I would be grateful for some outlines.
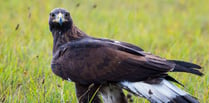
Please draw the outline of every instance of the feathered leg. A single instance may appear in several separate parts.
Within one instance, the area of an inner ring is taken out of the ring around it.
[[[113,83],[114,84],[109,83],[104,85],[103,86],[100,91],[103,99],[104,103],[128,103],[127,99],[124,93],[123,92],[122,88],[119,86]]]
[[[79,103],[89,103],[91,100],[91,103],[102,103],[100,99],[97,91],[99,88],[99,86],[97,85],[84,85],[77,83],[76,84],[76,95]]]

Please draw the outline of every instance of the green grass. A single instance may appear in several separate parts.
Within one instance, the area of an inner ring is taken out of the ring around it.
[[[137,0],[128,1],[122,0],[68,0],[57,1],[53,0],[38,0],[34,1],[30,0],[26,1],[22,0],[9,0],[0,2],[0,87],[0,102],[10,102],[15,103],[24,102],[28,103],[47,102],[65,102],[76,103],[77,100],[75,94],[74,83],[63,81],[58,77],[53,74],[50,68],[50,62],[52,58],[52,44],[53,39],[48,26],[48,17],[49,13],[53,8],[58,7],[65,8],[71,12],[74,22],[78,27],[91,36],[115,39],[135,44],[154,54],[170,59],[176,59],[189,61],[199,64],[204,67],[202,71],[205,75],[201,77],[196,76],[183,73],[172,73],[170,74],[185,85],[185,90],[199,99],[201,103],[205,103],[209,101],[209,9],[209,0],[151,0],[141,0],[140,2]],[[135,102],[140,103],[145,100],[143,99],[134,98]],[[19,28],[15,30],[18,24]]]

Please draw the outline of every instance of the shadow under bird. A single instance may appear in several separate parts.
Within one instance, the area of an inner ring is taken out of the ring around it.
[[[201,67],[195,64],[183,61],[173,60],[168,60],[143,51],[141,48],[131,44],[123,42],[100,38],[96,38],[89,36],[75,26],[72,19],[70,14],[67,10],[60,8],[56,8],[51,11],[49,18],[49,26],[53,36],[53,58],[51,62],[51,67],[53,72],[58,76],[65,80],[69,80],[75,82],[76,89],[76,93],[79,103],[102,103],[99,96],[100,94],[103,98],[103,102],[108,103],[126,103],[128,102],[122,90],[122,88],[137,96],[145,98],[152,103],[198,103],[197,99],[186,92],[180,89],[170,82],[175,82],[180,84],[179,82],[167,74],[169,72],[185,72],[195,74],[200,76],[203,75],[199,70]]]

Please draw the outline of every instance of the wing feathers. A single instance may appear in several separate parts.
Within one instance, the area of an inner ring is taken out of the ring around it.
[[[173,62],[179,65],[183,66],[187,68],[193,68],[200,69],[202,68],[198,65],[191,63],[183,61],[175,60],[167,60]]]
[[[104,41],[96,39],[89,38],[85,38],[77,41],[67,43],[59,48],[62,52],[60,56],[56,53],[58,57],[55,55],[53,59],[53,63],[62,64],[63,70],[67,79],[67,76],[77,81],[84,81],[88,83],[90,82],[97,81],[103,82],[104,81],[112,81],[117,82],[123,80],[136,81],[145,80],[149,78],[164,77],[164,73],[165,74],[170,71],[179,71],[192,73],[200,75],[202,73],[197,70],[193,69],[193,67],[198,67],[197,65],[190,63],[183,62],[170,60],[169,61],[163,58],[158,57],[140,50],[139,48],[134,48],[130,45],[124,45],[119,42]],[[88,78],[85,77],[88,76]],[[64,75],[59,75],[62,76]]]
[[[144,56],[144,55],[140,48],[138,48],[138,50],[132,48],[128,46],[120,44],[121,43],[109,42],[104,42],[100,40],[89,38],[83,38],[85,39],[81,39],[81,40],[70,43],[68,43],[62,46],[67,46],[67,45],[71,47],[72,48],[93,48],[102,47],[107,46],[105,47],[113,48],[117,50],[123,51],[134,55]]]
[[[100,40],[104,42],[109,42],[122,45],[136,50],[139,51],[143,51],[143,49],[139,47],[128,43],[117,41],[112,40],[103,38],[94,38],[92,39]]]
[[[164,70],[162,71],[167,70],[167,72],[172,70],[175,66],[175,64],[168,62],[164,59],[162,58],[151,55],[146,55],[145,57],[147,61],[146,63],[150,65],[148,66],[153,66],[153,68],[155,68],[160,71],[161,71]]]
[[[200,69],[202,68],[198,65],[191,63],[182,61],[172,60],[168,60],[171,62],[176,64],[175,68],[174,68],[173,72],[186,72],[194,74],[201,76],[204,74],[202,73],[196,69]]]

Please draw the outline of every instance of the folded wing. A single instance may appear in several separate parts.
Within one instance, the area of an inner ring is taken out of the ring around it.
[[[81,40],[68,43],[62,46],[54,56],[52,63],[60,66],[59,71],[62,75],[60,73],[56,73],[56,67],[53,71],[64,79],[68,79],[69,78],[74,81],[88,84],[93,82],[98,83],[109,81],[108,82],[131,81],[138,81],[145,80],[151,78],[160,77],[170,71],[175,71],[176,65],[177,62],[173,61],[169,61],[165,59],[155,56],[149,53],[146,53],[139,48],[136,47],[127,43],[123,43],[105,40],[90,38],[86,38]],[[177,68],[177,71],[180,71],[179,68]]]

